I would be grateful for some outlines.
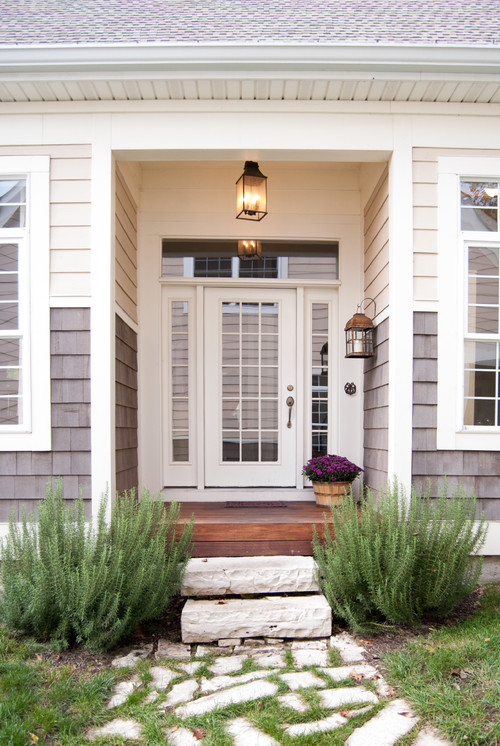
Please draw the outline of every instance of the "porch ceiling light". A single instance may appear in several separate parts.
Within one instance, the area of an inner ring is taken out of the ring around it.
[[[260,221],[267,213],[267,178],[259,171],[258,163],[246,160],[243,173],[236,183],[237,210],[236,219],[243,219]]]
[[[370,298],[365,298],[357,307],[357,311],[353,316],[346,324],[345,328],[346,342],[346,358],[369,358],[374,357],[375,353],[374,348],[374,322],[364,314],[361,309],[366,300],[374,304],[374,317],[376,314],[376,305],[374,300]]]
[[[238,240],[238,257],[243,260],[255,260],[262,259],[262,247],[261,242],[256,240],[250,239],[244,240]]]

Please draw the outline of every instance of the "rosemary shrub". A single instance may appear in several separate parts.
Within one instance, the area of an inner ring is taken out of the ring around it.
[[[359,506],[351,494],[341,504],[331,508],[331,524],[325,519],[325,533],[323,542],[314,535],[314,552],[320,573],[320,583],[335,615],[344,620],[355,630],[360,630],[370,622],[385,620],[398,623],[416,624],[425,615],[444,616],[476,586],[481,569],[481,558],[471,558],[483,544],[486,531],[484,517],[475,523],[475,496],[468,496],[459,487],[448,497],[445,483],[438,498],[430,499],[429,492],[417,495],[413,489],[409,501],[397,481],[376,499],[367,488]]]
[[[175,529],[179,516],[179,506],[172,504],[167,514],[162,503],[145,490],[139,501],[132,490],[117,498],[113,506],[109,526],[104,519],[107,499],[103,498],[94,526],[86,524],[82,497],[65,506],[62,495],[62,485],[59,479],[54,490],[48,485],[45,499],[40,502],[38,521],[24,514],[20,528],[11,519],[8,536],[0,552],[3,592],[0,602],[0,615],[8,627],[66,646],[75,640],[91,650],[100,651],[108,649],[133,630],[139,622],[163,615],[174,593],[179,591],[183,573],[189,554],[192,535],[192,522],[185,526],[179,538],[175,540]]]

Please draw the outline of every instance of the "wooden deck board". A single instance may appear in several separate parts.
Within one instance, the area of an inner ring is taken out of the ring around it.
[[[317,526],[319,536],[323,535],[323,517],[328,511],[312,502],[296,501],[285,503],[285,507],[277,507],[270,505],[258,506],[254,503],[249,506],[228,507],[224,502],[211,503],[191,502],[180,503],[180,524],[194,516],[194,556],[238,556],[291,554],[312,555],[312,544],[313,526]]]

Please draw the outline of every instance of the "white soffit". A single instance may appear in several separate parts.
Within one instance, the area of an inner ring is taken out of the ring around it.
[[[495,47],[356,46],[306,45],[241,46],[229,45],[168,46],[93,45],[71,46],[0,46],[0,102],[141,101],[211,100],[310,101],[500,103],[500,49]]]

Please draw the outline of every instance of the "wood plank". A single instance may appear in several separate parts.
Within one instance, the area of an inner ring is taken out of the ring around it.
[[[193,557],[218,557],[259,556],[288,555],[307,556],[312,555],[312,545],[311,541],[260,541],[254,542],[250,541],[240,542],[242,541],[228,542],[221,541],[219,542],[196,542],[194,546]]]
[[[245,524],[243,529],[241,525],[226,524],[206,525],[200,524],[195,521],[194,532],[194,541],[214,541],[224,539],[228,541],[240,541],[243,534],[247,540],[306,540],[311,538],[312,532],[312,524],[273,524],[269,523],[263,524]]]
[[[266,507],[268,508],[254,507],[227,508],[224,502],[218,503],[184,502],[180,504],[180,517],[189,519],[194,514],[197,522],[210,523],[249,523],[265,523],[269,522],[292,523],[296,522],[314,523],[322,520],[324,510],[312,501],[289,501],[286,508]],[[165,503],[167,510],[170,503]]]
[[[194,556],[225,556],[308,555],[312,554],[313,525],[321,538],[324,533],[324,515],[330,512],[311,501],[265,501],[229,507],[225,502],[210,503],[192,502],[180,503],[180,518],[178,528],[179,534],[184,523],[194,517]],[[168,509],[168,503],[164,506]]]

